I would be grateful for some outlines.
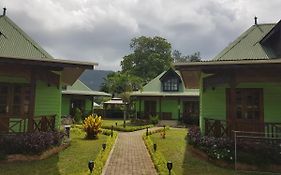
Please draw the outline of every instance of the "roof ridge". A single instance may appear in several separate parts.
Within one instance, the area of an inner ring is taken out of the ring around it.
[[[78,81],[86,88],[90,91],[94,91],[91,89],[79,79],[76,80]]]
[[[1,15],[0,17],[3,17],[5,21],[11,25],[20,35],[24,38],[38,51],[46,57],[44,58],[50,58],[48,59],[52,58],[53,60],[53,57],[41,47],[40,46],[40,45],[31,38],[16,24],[8,17],[5,15]]]
[[[230,52],[232,48],[233,48],[238,44],[245,38],[249,35],[249,33],[255,29],[254,25],[252,26],[244,32],[243,33],[243,34],[239,36],[239,37],[229,44],[229,48],[227,47],[228,49],[221,55],[217,58],[215,59],[218,60],[228,53],[229,52]]]

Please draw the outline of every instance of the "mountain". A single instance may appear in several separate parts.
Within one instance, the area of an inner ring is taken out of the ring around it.
[[[104,78],[106,78],[108,74],[113,72],[114,71],[98,70],[85,70],[83,74],[79,77],[80,80],[90,88],[93,90],[98,91],[100,90],[100,87],[104,81]]]

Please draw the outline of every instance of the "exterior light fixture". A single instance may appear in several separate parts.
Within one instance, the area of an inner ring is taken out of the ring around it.
[[[103,151],[106,149],[106,144],[104,142],[102,145]]]
[[[91,159],[88,163],[88,167],[90,171],[91,175],[92,174],[94,167],[94,163]]]
[[[111,131],[111,137],[113,137],[113,126],[112,124]]]
[[[116,121],[115,125],[117,126],[118,124]]]
[[[154,151],[158,150],[157,149],[157,144],[154,143],[153,146]]]
[[[70,138],[70,131],[71,125],[64,125],[65,131],[65,133],[68,139]]]
[[[148,136],[148,128],[147,126],[146,132],[146,136]]]
[[[167,164],[167,168],[169,171],[169,175],[171,174],[172,166],[173,168],[173,163],[170,161],[168,161]]]

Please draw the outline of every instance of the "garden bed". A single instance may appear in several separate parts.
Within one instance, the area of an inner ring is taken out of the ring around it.
[[[96,175],[101,174],[103,168],[117,136],[116,132],[113,133],[113,137],[104,135],[105,134],[110,135],[112,131],[103,131],[104,134],[99,134],[98,139],[93,140],[89,140],[85,139],[85,132],[78,128],[72,128],[70,135],[71,139],[70,146],[43,160],[15,162],[0,163],[0,174],[10,175],[27,174],[38,174],[47,175],[51,174],[58,175],[64,175],[69,174],[82,175],[89,174],[88,165],[88,160],[93,160],[95,164],[94,172],[92,173]],[[103,152],[102,146],[103,142],[107,144],[106,148]]]

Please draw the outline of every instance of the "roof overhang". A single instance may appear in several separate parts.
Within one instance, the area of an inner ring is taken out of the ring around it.
[[[111,96],[111,94],[106,93],[102,92],[92,91],[93,92],[89,91],[85,91],[69,90],[65,90],[67,91],[62,91],[62,94],[67,95],[77,95],[92,96]]]
[[[84,62],[68,60],[55,59],[37,58],[28,58],[10,57],[6,57],[0,56],[0,63],[6,63],[22,65],[35,66],[42,67],[46,67],[50,70],[53,71],[57,71],[61,72],[61,81],[66,84],[71,85],[78,79],[85,69],[95,69],[93,68],[99,64],[96,63]]]
[[[279,59],[274,59],[252,60],[242,60],[236,61],[238,60],[228,61],[207,61],[199,62],[181,63],[175,64],[175,68],[180,71],[181,74],[185,84],[186,88],[199,88],[200,82],[200,76],[202,72],[208,74],[217,73],[219,72],[224,73],[224,71],[244,69],[255,68],[262,70],[264,68],[268,68],[272,69],[281,70],[281,58],[277,58]]]

